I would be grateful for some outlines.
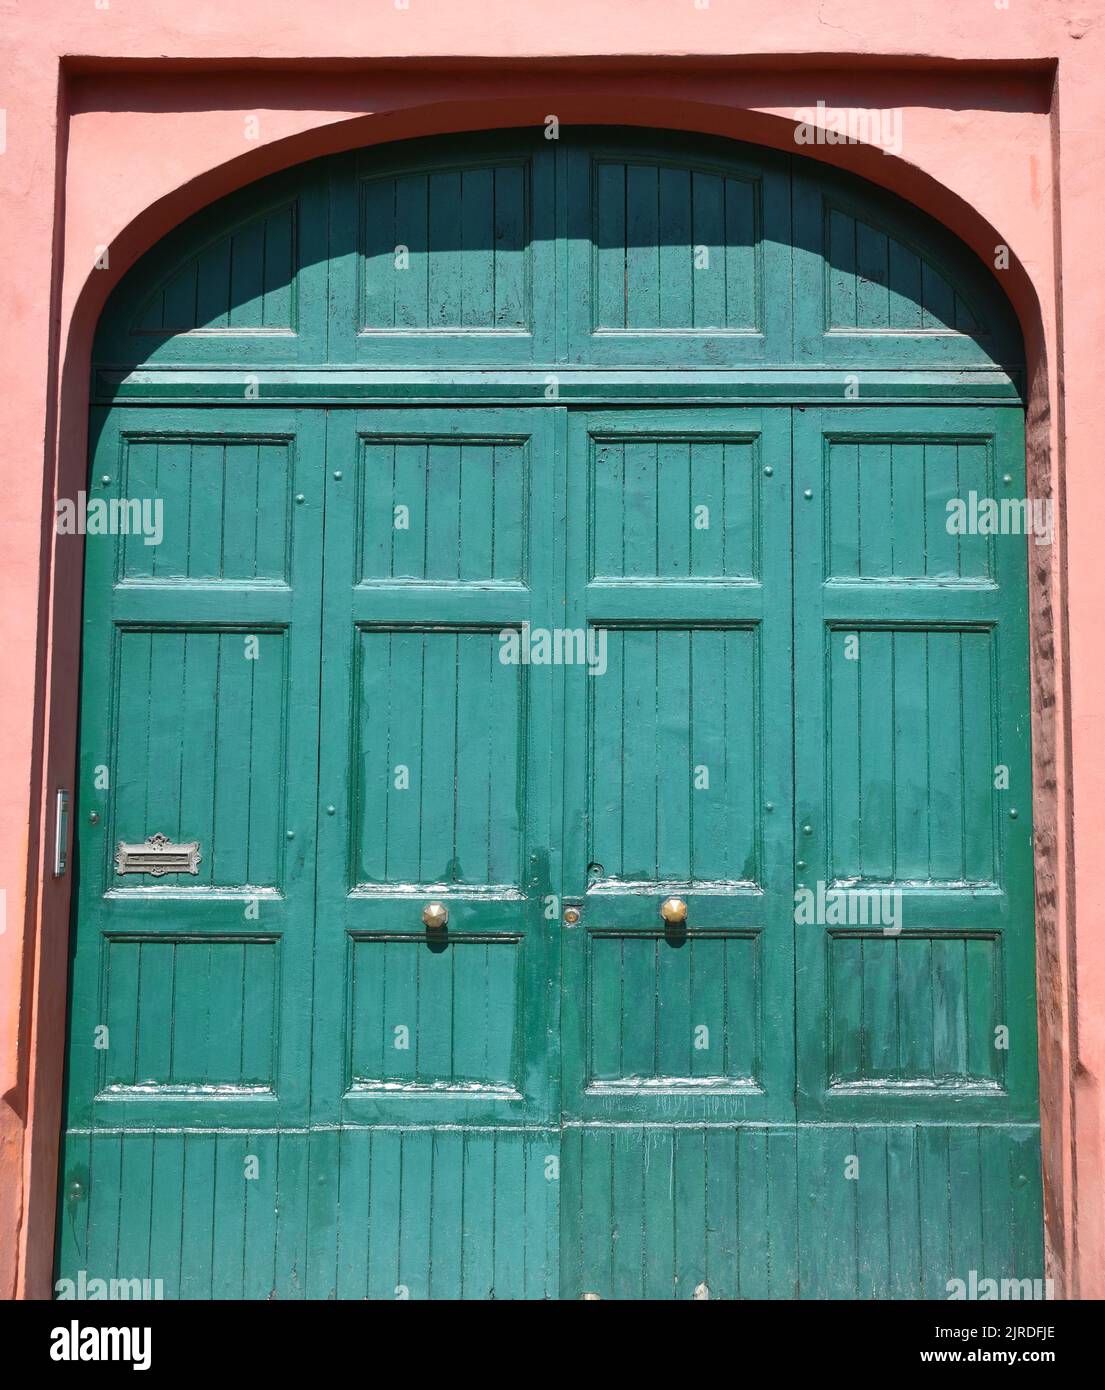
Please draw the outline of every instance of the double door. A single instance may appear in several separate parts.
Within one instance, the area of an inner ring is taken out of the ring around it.
[[[167,1296],[607,1297],[940,1295],[960,1271],[1040,1272],[1024,537],[956,532],[947,524],[953,499],[1023,491],[1022,417],[997,407],[406,406],[398,408],[113,409],[97,421],[92,494],[162,501],[164,533],[87,539],[77,928],[59,1270],[163,1278]]]

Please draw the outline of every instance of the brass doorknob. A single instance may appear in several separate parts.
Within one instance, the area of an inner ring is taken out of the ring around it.
[[[422,911],[422,919],[427,928],[434,930],[440,930],[444,928],[448,920],[448,911],[445,905],[436,901],[426,903]]]
[[[687,917],[687,903],[678,897],[670,897],[663,902],[660,908],[660,914],[664,921],[670,924],[680,924],[685,922]]]

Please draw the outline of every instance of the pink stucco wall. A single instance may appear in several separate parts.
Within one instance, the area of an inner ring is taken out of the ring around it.
[[[776,8],[745,0],[579,0],[527,4],[507,0],[270,0],[16,0],[0,17],[6,148],[0,159],[3,424],[0,643],[0,887],[6,891],[7,929],[0,937],[0,1295],[48,1293],[60,1090],[69,882],[48,877],[45,823],[53,787],[73,784],[81,556],[54,548],[53,496],[72,493],[84,471],[90,335],[106,295],[135,256],[196,207],[272,169],[332,150],[410,135],[543,121],[643,124],[714,132],[793,149],[795,110],[816,106],[902,109],[901,156],[855,146],[804,148],[886,185],[940,217],[991,263],[999,242],[1014,256],[1002,279],[1025,329],[1033,377],[1028,431],[1032,487],[1053,489],[1061,522],[1060,542],[1034,558],[1032,605],[1042,1092],[1049,1255],[1058,1286],[1069,1294],[1105,1297],[1105,1092],[1105,941],[1100,930],[1105,856],[1105,653],[1098,639],[1105,506],[1093,444],[1105,434],[1105,367],[1098,345],[1105,318],[1105,279],[1099,266],[1105,153],[1098,126],[1105,34],[1103,0],[1000,0],[948,6],[947,0],[796,0]],[[247,139],[247,115],[258,116],[258,139]],[[104,245],[110,248],[108,269],[92,268]]]

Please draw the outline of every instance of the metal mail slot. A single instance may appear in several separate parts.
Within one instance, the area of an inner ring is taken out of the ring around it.
[[[201,855],[198,841],[175,843],[162,833],[156,833],[142,843],[119,842],[116,852],[116,874],[134,873],[147,874],[158,877],[172,873],[197,874]]]

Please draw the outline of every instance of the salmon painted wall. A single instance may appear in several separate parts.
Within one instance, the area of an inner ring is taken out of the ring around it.
[[[949,7],[945,0],[797,0],[773,10],[754,0],[370,0],[189,0],[15,0],[0,15],[3,131],[0,177],[3,441],[0,564],[0,879],[7,926],[0,933],[0,1295],[49,1295],[66,981],[69,881],[49,876],[52,789],[73,784],[81,563],[79,541],[53,535],[53,499],[74,494],[84,481],[89,351],[96,318],[111,288],[138,254],[198,206],[276,168],[334,150],[413,135],[544,121],[640,124],[725,134],[827,159],[885,185],[942,219],[992,265],[999,245],[1011,254],[999,277],[1022,319],[1030,360],[1029,463],[1032,491],[1056,497],[1059,541],[1032,554],[1033,679],[1042,1104],[1049,1259],[1058,1288],[1069,1295],[1105,1297],[1105,944],[1100,867],[1105,863],[1105,653],[1099,640],[1105,510],[1095,446],[1105,434],[1105,280],[1100,267],[1105,153],[1098,126],[1105,55],[1105,0],[984,0]],[[901,149],[794,144],[795,121],[821,100],[829,111],[853,108],[900,111]]]

